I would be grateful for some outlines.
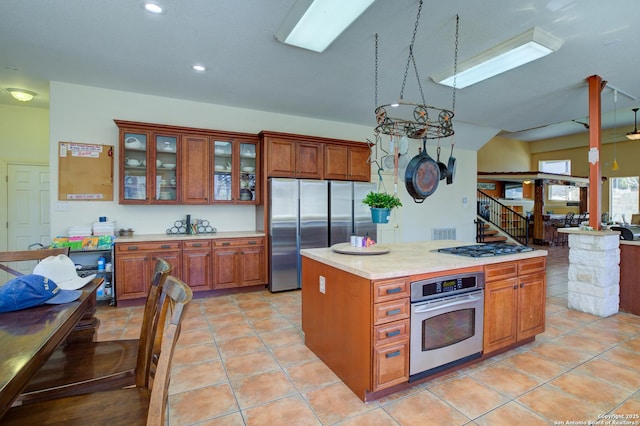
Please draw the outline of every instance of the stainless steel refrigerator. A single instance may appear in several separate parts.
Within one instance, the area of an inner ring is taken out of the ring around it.
[[[359,236],[368,234],[375,239],[376,225],[371,222],[369,209],[362,205],[361,200],[369,190],[375,190],[375,185],[367,183],[356,183],[358,190],[354,189],[354,183],[346,182],[276,178],[269,178],[269,221],[268,225],[270,258],[269,265],[269,289],[273,292],[297,289],[301,286],[301,264],[300,249],[326,247],[341,242],[347,242],[356,229]],[[355,193],[358,198],[354,200]]]

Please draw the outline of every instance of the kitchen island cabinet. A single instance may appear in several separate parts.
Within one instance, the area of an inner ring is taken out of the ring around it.
[[[302,328],[305,335],[305,344],[362,400],[369,401],[410,386],[409,376],[411,337],[410,282],[461,273],[482,272],[487,268],[491,280],[509,281],[509,301],[517,306],[519,300],[523,304],[544,302],[544,293],[539,293],[544,284],[545,250],[538,250],[496,257],[472,258],[432,252],[439,248],[459,246],[469,243],[445,240],[416,243],[387,244],[390,253],[370,256],[346,255],[334,252],[331,248],[302,249]],[[520,328],[512,333],[517,336],[520,329],[521,342],[544,330],[544,306],[530,309],[519,310]],[[511,272],[503,277],[494,271],[504,269],[505,264]],[[495,311],[485,312],[485,322],[488,315],[496,315]],[[512,328],[511,311],[507,328]],[[542,313],[542,328],[538,322]],[[490,269],[495,263],[501,266]],[[512,288],[517,284],[518,293]],[[497,321],[502,322],[500,313]],[[419,378],[415,383],[426,380]]]
[[[640,241],[634,240],[620,240],[620,285],[619,310],[636,315],[640,315],[640,279],[636,268],[640,263]]]

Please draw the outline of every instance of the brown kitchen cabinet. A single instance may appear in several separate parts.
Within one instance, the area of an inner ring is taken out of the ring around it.
[[[211,251],[212,245],[212,240],[196,240],[192,241],[183,241],[182,260],[182,280],[194,291],[212,290],[212,266],[212,255]]]
[[[179,133],[157,129],[122,126],[119,131],[120,135],[119,175],[120,179],[120,193],[119,200],[120,204],[177,204],[180,200],[180,195],[177,189],[179,185],[180,155],[178,151],[181,143]]]
[[[265,249],[265,239],[261,237],[255,238],[217,239],[214,242],[213,253],[214,276],[213,283],[213,289],[220,289],[242,287],[262,284],[266,284],[266,269],[265,264],[266,260]]]
[[[370,151],[369,146],[349,146],[333,144],[324,144],[324,179],[359,181],[370,181],[370,166],[368,162]]]
[[[213,204],[257,204],[261,201],[260,187],[258,178],[260,169],[260,150],[258,138],[240,138],[221,135],[213,138],[212,142],[213,148],[213,160],[212,193],[211,198]]]
[[[213,130],[114,120],[120,131],[120,154],[119,158],[120,186],[119,204],[259,204],[261,200],[259,173],[261,169],[261,147],[258,135]]]
[[[116,267],[116,301],[129,299],[146,298],[155,266],[158,256],[173,265],[172,276],[181,277],[182,255],[181,244],[178,240],[171,242],[150,242],[128,243],[117,243],[115,251]]]
[[[274,137],[265,137],[267,156],[267,173],[269,177],[283,177],[317,179],[322,179],[322,157],[323,153],[322,148],[322,144],[313,142],[304,142]]]
[[[539,257],[524,260],[487,265],[485,269],[484,339],[483,348],[485,355],[503,348],[508,347],[543,332],[545,328],[546,285],[545,266],[546,258]]]

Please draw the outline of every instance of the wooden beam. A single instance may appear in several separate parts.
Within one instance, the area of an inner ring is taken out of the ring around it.
[[[595,230],[600,230],[601,225],[600,221],[601,213],[601,170],[599,156],[600,156],[601,138],[601,91],[606,85],[600,76],[592,75],[586,79],[588,83],[589,91],[589,159],[589,197],[588,201],[589,209],[589,226]]]

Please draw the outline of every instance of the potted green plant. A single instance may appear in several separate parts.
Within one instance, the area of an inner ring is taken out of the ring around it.
[[[403,206],[400,200],[397,196],[389,194],[385,192],[374,192],[370,192],[363,198],[362,203],[369,206],[371,208],[372,220],[375,223],[388,223],[391,209]]]

